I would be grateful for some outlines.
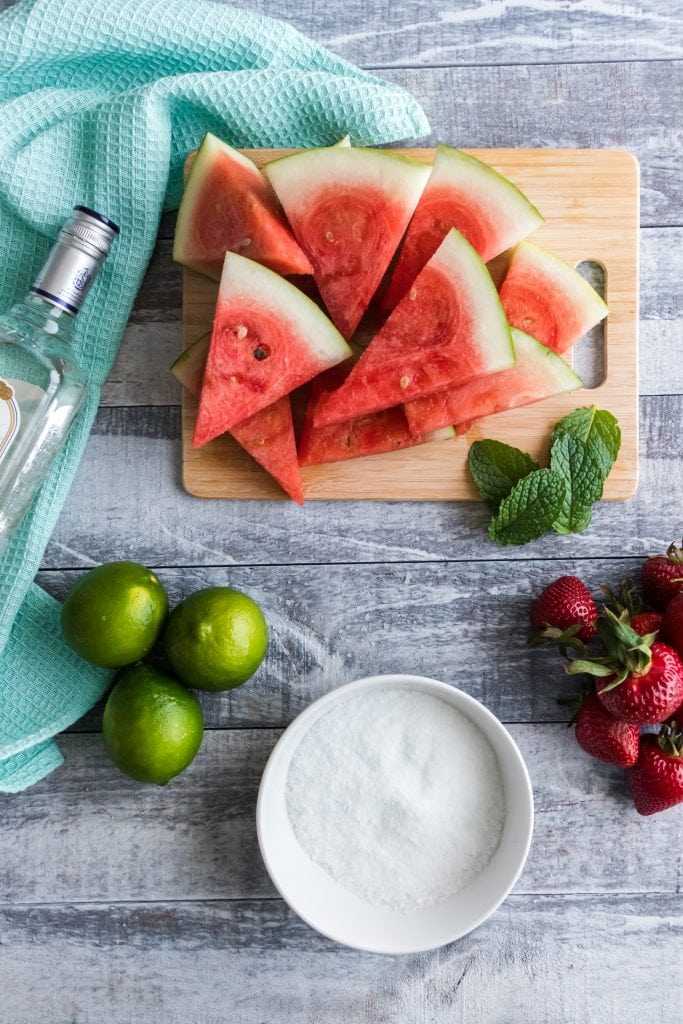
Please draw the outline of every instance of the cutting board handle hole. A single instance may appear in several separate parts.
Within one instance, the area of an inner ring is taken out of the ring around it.
[[[573,365],[576,372],[583,380],[585,389],[593,390],[603,384],[606,376],[605,321],[602,321],[583,336],[575,346],[573,352]],[[598,293],[606,301],[606,271],[602,264],[594,260],[584,260],[577,265],[576,270]]]

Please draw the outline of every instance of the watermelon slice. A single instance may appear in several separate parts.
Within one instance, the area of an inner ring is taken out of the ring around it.
[[[301,506],[304,502],[301,478],[297,456],[290,397],[284,396],[279,400],[232,428],[230,432],[235,439],[278,483],[292,499]],[[207,334],[189,346],[171,366],[171,371],[191,394],[199,397],[204,369],[211,335]]]
[[[516,249],[500,290],[501,300],[509,321],[512,325],[529,334],[558,353],[566,351],[583,334],[607,316],[608,308],[600,296],[578,272],[556,255],[529,242],[522,242]]]
[[[313,422],[317,406],[324,394],[340,384],[347,374],[346,368],[340,365],[321,375],[312,383],[299,444],[299,460],[301,467],[346,460],[394,451],[418,445],[431,440],[454,436],[455,432],[452,427],[429,434],[424,437],[416,437],[410,432],[404,409],[399,406],[359,418],[346,423],[323,427],[315,427]]]
[[[205,367],[193,443],[198,448],[271,404],[323,371],[351,356],[350,348],[332,324],[316,305],[288,281],[253,261],[229,252],[225,257],[208,356]]]
[[[218,280],[221,276],[225,251],[234,251],[251,258],[282,274],[310,274],[313,268],[292,235],[270,185],[253,162],[209,133],[205,137],[197,153],[188,178],[178,214],[173,250],[173,260]]]
[[[321,401],[316,412],[316,427],[343,422],[418,398],[477,376],[505,369],[515,362],[509,327],[495,288],[487,269],[468,242],[456,230],[451,230],[407,294],[362,355],[342,386]]]
[[[398,246],[430,174],[429,165],[385,151],[336,146],[324,149],[308,150],[269,163],[264,169],[283,207],[297,239],[312,264],[314,276],[332,319],[347,339],[351,337],[377,288]]]
[[[562,358],[535,339],[516,329],[511,329],[516,356],[515,366],[490,376],[477,378],[457,388],[450,389],[407,404],[405,409],[411,431],[418,435],[453,423],[457,428],[483,417],[532,403],[560,393],[574,391],[582,386],[582,381]]]
[[[540,213],[510,181],[479,160],[456,149],[441,145],[437,148],[431,177],[415,212],[389,285],[382,301],[382,308],[388,311],[393,309],[438,247],[448,230],[454,227],[464,235],[483,260],[487,262],[537,229],[544,222]]]
[[[335,143],[333,148],[348,148],[352,146],[350,135],[348,134]]]

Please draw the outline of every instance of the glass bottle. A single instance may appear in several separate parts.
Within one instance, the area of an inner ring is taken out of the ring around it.
[[[86,381],[72,348],[75,317],[119,230],[112,221],[87,207],[77,206],[61,232],[27,297],[0,317],[0,556],[6,549],[12,536],[65,440],[71,425],[86,396]]]

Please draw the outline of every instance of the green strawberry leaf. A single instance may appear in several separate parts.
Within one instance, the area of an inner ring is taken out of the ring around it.
[[[553,444],[561,434],[569,434],[584,444],[602,474],[603,481],[606,479],[617,457],[621,443],[621,431],[617,420],[608,410],[600,410],[593,406],[591,407],[580,407],[561,420],[555,425],[552,436]]]
[[[593,504],[602,497],[604,479],[601,469],[587,444],[570,433],[556,435],[552,443],[550,457],[550,467],[561,475],[565,482],[565,494],[560,512],[553,525],[554,530],[561,534],[584,531],[590,524]]]
[[[536,539],[551,528],[560,513],[563,504],[565,492],[565,482],[562,476],[553,469],[540,469],[532,472],[517,482],[508,496],[502,500],[498,512],[491,521],[488,531],[489,538],[505,545],[524,544]]]
[[[516,483],[530,473],[539,469],[538,463],[527,453],[496,440],[487,439],[474,442],[470,447],[468,457],[468,469],[482,497],[487,503],[492,512],[497,512],[500,502],[509,495]]]

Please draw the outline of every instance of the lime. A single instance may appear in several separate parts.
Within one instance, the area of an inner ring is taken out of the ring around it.
[[[85,660],[99,666],[113,668],[123,667],[142,659],[155,644],[168,612],[168,597],[156,575],[144,566],[134,562],[120,561],[102,565],[89,571],[74,584],[64,603],[61,614],[62,632],[68,644]]]
[[[164,636],[164,644],[168,658],[174,670],[185,683],[201,690],[220,691],[239,686],[254,674],[265,656],[268,645],[268,634],[266,622],[260,607],[248,596],[232,588],[217,587],[197,591],[176,606],[169,617]]]
[[[150,665],[143,664],[127,670],[111,691],[104,710],[103,733],[106,746],[113,761],[122,772],[141,782],[163,785],[184,770],[192,761],[201,745],[203,734],[203,713],[199,700],[178,681],[166,673]]]

